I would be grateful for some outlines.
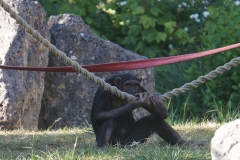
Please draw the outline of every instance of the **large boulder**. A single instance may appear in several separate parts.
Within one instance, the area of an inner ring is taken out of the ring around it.
[[[37,129],[38,119],[43,91],[44,85],[44,72],[34,72],[0,69],[0,129],[15,129],[19,128],[30,129]],[[23,29],[7,12],[0,7],[0,65],[27,66],[46,66],[48,61],[48,50],[45,48]],[[28,0],[4,0],[14,10],[34,28],[40,32],[45,38],[50,39],[50,35],[47,27],[46,18],[46,14],[45,12],[39,3]]]
[[[40,117],[39,118],[39,128],[45,129],[55,124],[56,128],[68,126],[71,127],[84,125],[82,124],[90,123],[90,113],[94,94],[99,86],[95,84],[84,76],[78,73],[46,73],[45,78],[45,86]],[[48,23],[51,35],[51,42],[60,50],[66,53],[66,55],[76,61],[81,65],[87,65],[112,62],[133,60],[138,59],[145,59],[147,58],[134,53],[133,53],[111,42],[102,39],[96,36],[92,31],[89,26],[85,24],[81,18],[70,14],[64,14],[62,15],[54,16],[50,17]],[[152,68],[138,70],[103,73],[95,73],[95,75],[104,79],[114,74],[128,72],[143,78],[142,84],[150,93],[154,93],[154,73]],[[65,66],[62,60],[50,53],[48,66]],[[135,111],[136,118],[147,114],[145,111]]]
[[[240,158],[240,119],[233,121],[222,126],[216,131],[214,136],[211,141],[211,152],[212,160],[239,160]]]

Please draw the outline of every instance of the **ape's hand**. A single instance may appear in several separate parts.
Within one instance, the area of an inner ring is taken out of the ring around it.
[[[137,108],[147,104],[148,100],[148,98],[149,94],[146,92],[142,93],[137,93],[135,96],[137,97],[134,99],[130,102],[129,101],[129,105],[134,106],[134,108]]]
[[[149,98],[152,108],[156,109],[154,110],[151,109],[153,114],[158,118],[163,119],[167,118],[168,117],[168,113],[167,108],[162,99],[160,95],[161,94],[155,93],[153,95],[149,96]]]
[[[150,97],[149,95],[149,99],[153,106],[155,106],[155,108],[158,107],[166,108],[166,107],[160,95],[161,94],[156,93],[152,94]]]

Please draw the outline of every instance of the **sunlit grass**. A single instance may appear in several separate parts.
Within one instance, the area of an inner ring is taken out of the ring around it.
[[[123,148],[119,146],[112,147],[112,146],[100,150],[95,147],[95,138],[91,127],[79,128],[55,130],[43,131],[27,131],[23,130],[5,131],[0,131],[0,159],[79,159],[84,160],[101,159],[211,159],[209,146],[211,138],[213,137],[215,131],[219,126],[219,124],[206,122],[198,124],[188,123],[184,125],[175,125],[174,127],[184,139],[195,141],[202,141],[206,143],[206,146],[202,147],[194,147],[194,148],[178,146],[170,146],[155,134],[154,134],[148,139],[147,143],[141,144],[137,143],[137,142],[130,146]]]

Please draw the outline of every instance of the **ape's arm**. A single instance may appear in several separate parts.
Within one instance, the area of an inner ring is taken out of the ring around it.
[[[148,93],[146,92],[144,93],[138,93],[136,96],[138,97],[136,98],[130,102],[125,105],[118,108],[106,111],[103,110],[98,113],[96,117],[97,120],[105,120],[110,119],[117,118],[124,115],[130,111],[131,111],[145,104],[146,102],[147,104]]]

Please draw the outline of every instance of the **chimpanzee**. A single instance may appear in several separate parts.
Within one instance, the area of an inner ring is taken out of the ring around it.
[[[183,140],[180,136],[169,124],[164,121],[168,116],[168,112],[166,107],[159,94],[149,95],[145,89],[140,85],[142,79],[137,78],[137,77],[130,74],[118,74],[120,75],[115,75],[105,81],[113,86],[115,86],[120,90],[135,96],[136,98],[129,102],[118,97],[100,87],[97,91],[94,98],[91,113],[91,120],[94,131],[96,136],[97,146],[99,149],[107,145],[114,145],[118,142],[122,145],[126,145],[130,144],[135,141],[142,143],[154,132],[155,132],[162,138],[167,142],[172,145],[178,144],[179,145],[194,145],[194,143]],[[149,115],[144,117],[135,122],[132,112],[132,110],[142,107],[151,113]]]

